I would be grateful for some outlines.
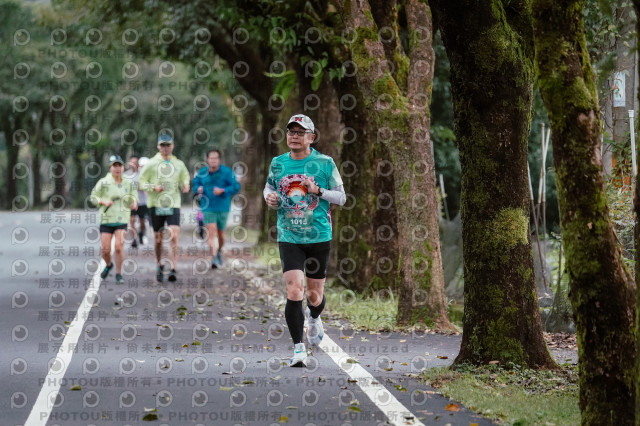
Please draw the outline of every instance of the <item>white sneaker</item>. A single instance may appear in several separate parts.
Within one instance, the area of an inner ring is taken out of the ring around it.
[[[289,363],[290,367],[306,367],[307,351],[304,343],[299,343],[294,345],[294,354]]]
[[[309,306],[306,309],[306,314],[308,323],[307,334],[307,338],[310,345],[314,345],[316,346],[320,344],[322,340],[324,335],[324,331],[322,321],[320,317],[314,318],[311,316]]]

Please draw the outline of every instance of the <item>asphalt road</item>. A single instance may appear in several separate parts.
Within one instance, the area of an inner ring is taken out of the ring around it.
[[[451,402],[415,378],[422,369],[450,363],[458,351],[449,337],[430,334],[369,333],[356,330],[339,318],[324,322],[327,337],[320,348],[314,348],[307,368],[291,368],[286,365],[293,348],[281,308],[283,287],[277,274],[251,263],[251,248],[230,236],[224,269],[210,270],[205,244],[193,237],[193,225],[184,225],[180,240],[183,251],[177,283],[155,283],[155,263],[151,244],[143,245],[136,253],[126,243],[125,284],[116,285],[113,272],[102,282],[97,275],[101,269],[96,214],[79,211],[0,213],[1,258],[0,315],[4,330],[0,361],[3,380],[0,402],[4,425],[130,425],[141,424],[178,425],[319,425],[436,424],[447,425],[492,424],[461,406],[459,411],[451,411]]]

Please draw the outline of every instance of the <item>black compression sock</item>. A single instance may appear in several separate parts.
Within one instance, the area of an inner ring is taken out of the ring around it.
[[[309,307],[310,311],[311,317],[316,318],[321,314],[325,306],[326,300],[326,298],[324,294],[321,303],[317,306],[315,306],[315,307],[311,305],[309,299],[307,299],[307,306]]]
[[[285,318],[294,344],[300,343],[303,341],[304,327],[304,314],[302,308],[302,301],[294,301],[287,299],[285,307]]]

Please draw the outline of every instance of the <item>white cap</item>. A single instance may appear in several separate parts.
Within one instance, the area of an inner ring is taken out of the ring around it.
[[[299,125],[304,128],[313,132],[315,132],[315,128],[314,124],[311,119],[307,116],[302,114],[296,114],[291,117],[287,125],[288,129],[292,123],[298,124]]]

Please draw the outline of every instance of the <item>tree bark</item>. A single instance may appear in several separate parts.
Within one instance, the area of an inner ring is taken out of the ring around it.
[[[442,330],[453,330],[447,315],[438,225],[439,212],[436,201],[434,166],[429,135],[429,106],[434,64],[431,37],[432,28],[428,6],[415,0],[408,0],[406,7],[408,30],[410,35],[409,50],[405,53],[399,43],[395,45],[393,53],[385,51],[384,40],[399,39],[398,24],[387,22],[388,14],[384,14],[381,22],[377,23],[371,9],[389,8],[389,3],[375,1],[363,2],[337,2],[345,27],[356,35],[350,47],[351,58],[357,66],[355,77],[357,84],[356,89],[362,99],[358,112],[361,117],[370,117],[369,130],[377,129],[377,138],[373,150],[387,154],[378,158],[377,173],[391,177],[393,185],[384,193],[378,193],[376,202],[378,210],[390,210],[396,221],[397,233],[391,237],[397,246],[397,255],[390,254],[389,260],[397,266],[396,277],[399,293],[397,322],[401,325],[426,324]],[[378,238],[384,238],[384,230],[393,230],[387,226],[374,229]],[[395,12],[397,6],[393,4],[389,9]],[[393,61],[384,59],[393,56]]]
[[[278,138],[274,139],[277,123],[278,118],[278,114],[269,110],[268,106],[259,103],[261,118],[261,124],[260,129],[263,142],[262,157],[263,170],[267,170],[272,158],[279,155],[278,145],[283,142],[278,142]],[[277,232],[276,223],[277,219],[275,210],[264,207],[264,200],[261,199],[262,205],[260,220],[260,228],[259,242],[277,242]],[[266,180],[266,172],[263,172],[264,179]],[[264,181],[261,188],[264,188]]]
[[[246,197],[246,205],[242,213],[242,225],[248,228],[257,229],[262,222],[261,215],[264,204],[262,197],[262,191],[263,187],[261,184],[264,174],[264,166],[262,153],[264,145],[262,141],[256,140],[259,133],[259,110],[255,103],[248,106],[242,114],[242,127],[247,133],[248,137],[246,142],[242,144],[242,158],[247,167],[247,172],[241,182],[243,195]]]
[[[7,116],[5,120],[5,134],[7,153],[6,172],[6,187],[5,208],[11,208],[13,200],[19,195],[18,193],[17,180],[13,178],[13,171],[18,159],[20,146],[15,144],[13,137],[16,131],[20,130],[22,121],[22,117],[16,117],[15,122],[12,123]]]
[[[550,118],[554,146],[553,150],[562,232],[570,283],[569,296],[573,309],[576,326],[579,356],[580,392],[580,406],[583,425],[615,424],[620,425],[634,424],[635,389],[634,385],[636,352],[634,337],[635,305],[635,286],[624,265],[612,226],[606,201],[600,144],[601,140],[598,100],[584,32],[583,12],[584,4],[582,0],[534,0],[536,60],[539,86]]]
[[[465,284],[464,291],[463,339],[456,363],[484,364],[494,360],[532,367],[551,368],[556,366],[543,340],[541,322],[537,301],[529,227],[529,193],[527,173],[527,139],[530,127],[533,73],[533,42],[529,0],[512,1],[506,6],[499,0],[464,1],[432,0],[432,9],[450,60],[455,129],[459,149],[462,174],[461,209]]]
[[[634,381],[635,395],[635,425],[640,426],[640,357],[637,353],[637,349],[640,348],[640,316],[637,315],[640,310],[640,294],[637,290],[640,279],[640,264],[637,253],[635,256],[635,272],[636,296],[635,305],[636,309],[635,322],[635,334],[636,352]],[[635,216],[634,231],[634,247],[640,247],[640,173],[635,177],[635,185],[633,199]],[[633,0],[633,5],[636,16],[640,16],[640,0]],[[636,19],[636,33],[640,35],[640,19]],[[640,121],[640,115],[636,111],[635,122],[636,129]],[[640,103],[640,88],[636,88],[638,100]],[[636,146],[631,147],[637,151],[638,142],[636,142]],[[637,40],[635,45],[639,46]]]
[[[46,146],[44,141],[49,139],[45,139],[43,134],[46,120],[46,113],[42,111],[39,118],[35,137],[34,138],[34,144],[32,147],[31,173],[33,174],[33,207],[37,207],[42,203],[41,190],[41,177],[40,173],[41,159],[42,152]],[[81,168],[76,173],[80,173]]]

